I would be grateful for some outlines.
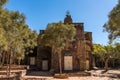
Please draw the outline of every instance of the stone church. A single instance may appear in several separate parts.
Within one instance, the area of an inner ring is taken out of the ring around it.
[[[64,20],[64,24],[68,23],[69,24],[74,24],[75,28],[76,28],[76,32],[75,41],[72,42],[68,45],[70,46],[69,49],[65,50],[62,51],[62,56],[61,54],[62,60],[62,70],[65,71],[76,71],[87,70],[91,69],[92,62],[91,62],[92,46],[92,32],[88,32],[84,31],[84,23],[79,23],[73,22],[73,21],[70,14],[67,14]],[[51,54],[52,54],[51,52],[51,48],[49,47],[41,47],[40,43],[38,40],[37,52],[36,56],[34,56],[30,57],[30,65],[34,65],[40,70],[49,70],[54,69],[55,71],[59,71],[59,61],[58,56],[57,54],[52,57]],[[44,34],[44,30],[40,30],[40,34],[38,35],[40,35]],[[51,61],[52,60],[55,62],[51,63]],[[39,36],[38,39],[39,41]],[[52,67],[50,66],[53,65]]]

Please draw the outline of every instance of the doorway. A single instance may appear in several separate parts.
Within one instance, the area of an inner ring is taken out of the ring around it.
[[[35,57],[30,57],[30,65],[35,65]]]
[[[48,70],[48,60],[43,60],[42,63],[42,70]]]
[[[64,70],[73,70],[73,63],[72,56],[64,56]]]

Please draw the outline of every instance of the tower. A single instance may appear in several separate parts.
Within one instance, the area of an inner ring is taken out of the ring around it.
[[[66,16],[64,20],[65,25],[66,23],[71,24],[72,23],[72,19],[69,11],[67,11]]]

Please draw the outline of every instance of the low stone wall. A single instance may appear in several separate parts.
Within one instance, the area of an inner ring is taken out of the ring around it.
[[[26,70],[11,70],[11,74],[18,74],[18,73],[22,75],[22,76],[26,75]],[[6,75],[7,74],[6,71],[0,71],[0,75]]]
[[[20,80],[20,78],[26,75],[26,70],[14,70],[16,71],[11,70],[11,74],[10,77],[7,77],[6,75],[6,71],[0,71],[1,76],[0,74],[0,80]]]
[[[16,78],[17,77],[12,77],[6,78],[8,77],[4,77],[0,78],[0,80],[21,80]]]
[[[14,70],[21,70],[28,69],[26,68],[30,66],[25,65],[11,65],[11,68],[9,69]],[[8,66],[2,66],[1,68],[0,66],[0,71],[6,71],[6,70]]]

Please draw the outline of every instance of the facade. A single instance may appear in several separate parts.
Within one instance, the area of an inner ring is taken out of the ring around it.
[[[62,70],[67,71],[74,71],[83,70],[87,70],[91,69],[91,60],[92,44],[92,32],[85,32],[84,29],[84,24],[82,23],[76,23],[72,22],[72,20],[71,15],[67,14],[64,20],[64,24],[74,24],[76,29],[76,32],[75,41],[74,41],[70,43],[69,44],[69,48],[62,51],[62,56],[61,54],[62,60]],[[31,62],[31,64],[35,64],[38,69],[43,70],[49,70],[54,69],[55,71],[59,71],[59,62],[58,55],[56,54],[52,55],[51,50],[51,48],[49,47],[41,47],[39,40],[39,36],[38,38],[37,55],[35,59],[35,61],[34,63],[32,59]],[[40,30],[40,35],[44,34],[44,30]]]

